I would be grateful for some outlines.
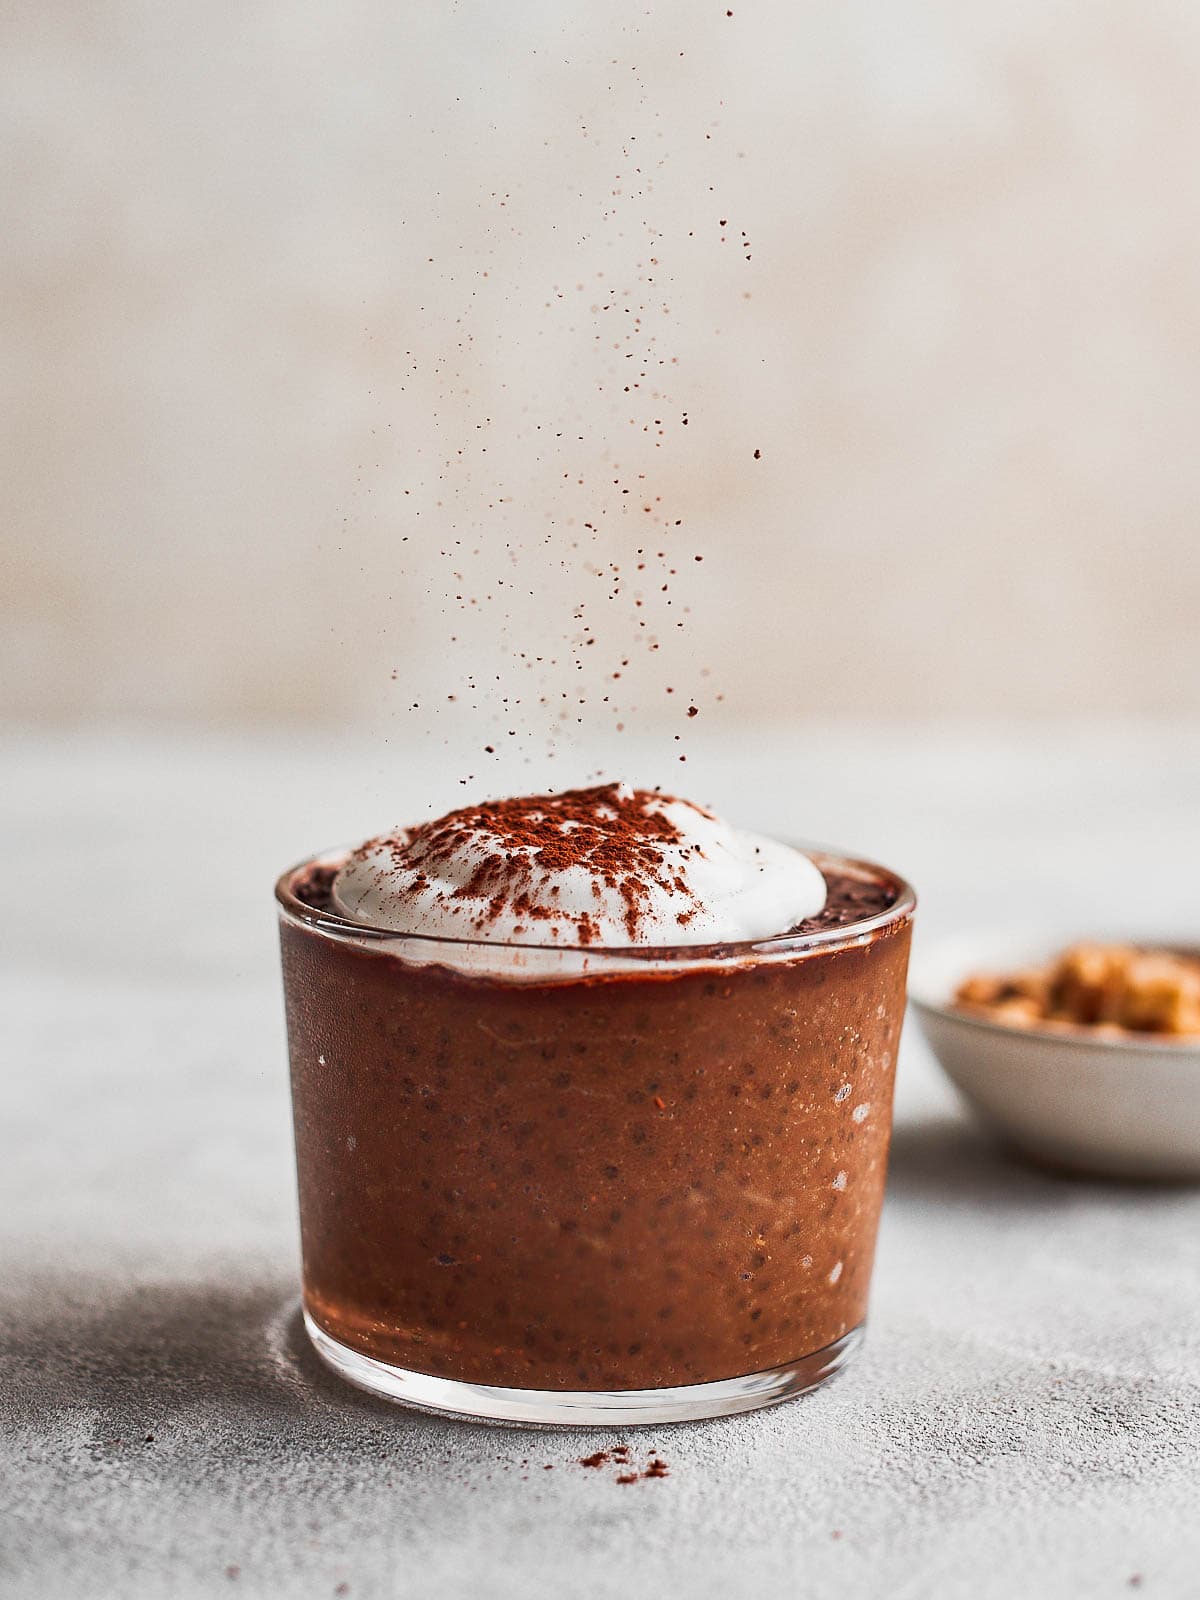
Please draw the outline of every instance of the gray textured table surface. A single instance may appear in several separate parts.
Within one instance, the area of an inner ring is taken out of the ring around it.
[[[492,1430],[432,1421],[368,1401],[321,1373],[298,1334],[290,1137],[269,886],[288,859],[455,797],[432,758],[344,741],[156,739],[113,731],[101,737],[10,735],[0,746],[6,917],[0,1206],[0,1591],[6,1596],[602,1596],[1071,1596],[1200,1594],[1200,1199],[1194,1191],[1107,1187],[1040,1176],[999,1155],[969,1126],[911,1029],[903,1047],[896,1137],[867,1350],[820,1394],[754,1416],[627,1436],[637,1461],[657,1446],[671,1476],[627,1486],[578,1462],[613,1436]],[[959,736],[822,729],[699,747],[688,788],[744,821],[859,848],[908,871],[923,892],[923,933],[993,921],[1194,930],[1200,861],[1199,730],[1110,728]],[[635,749],[626,770],[655,779],[648,752]]]

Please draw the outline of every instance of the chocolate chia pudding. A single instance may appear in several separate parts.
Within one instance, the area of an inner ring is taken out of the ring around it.
[[[651,792],[609,787],[482,806],[300,865],[278,883],[298,1168],[306,1319],[318,1351],[350,1380],[399,1400],[477,1415],[531,1421],[658,1421],[744,1409],[807,1389],[841,1365],[865,1318],[890,1131],[892,1091],[914,899],[904,882],[884,869],[818,852],[811,855],[731,828],[698,807]]]

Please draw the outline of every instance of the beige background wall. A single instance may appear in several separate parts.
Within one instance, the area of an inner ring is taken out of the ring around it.
[[[819,5],[785,0],[596,5],[584,0],[498,5],[151,0],[104,5],[8,5],[0,49],[4,442],[0,692],[9,713],[54,721],[144,714],[209,720],[299,716],[385,723],[410,703],[439,704],[476,673],[484,714],[519,680],[553,696],[564,672],[600,696],[616,657],[633,654],[628,703],[643,722],[676,717],[672,678],[714,718],[814,714],[1161,712],[1200,710],[1200,450],[1200,10],[1162,0],[927,0]],[[632,559],[650,525],[679,569],[672,613]],[[591,622],[572,613],[615,559],[627,585]],[[648,614],[663,648],[652,656],[627,643]],[[519,650],[562,657],[558,667],[519,668]],[[626,352],[648,376],[628,397]]]

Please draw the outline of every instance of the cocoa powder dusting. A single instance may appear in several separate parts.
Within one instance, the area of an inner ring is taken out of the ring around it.
[[[578,1465],[588,1469],[599,1469],[610,1464],[620,1469],[615,1476],[615,1482],[619,1485],[630,1485],[645,1480],[666,1478],[670,1475],[668,1466],[656,1452],[652,1452],[646,1467],[640,1471],[630,1464],[631,1453],[628,1445],[621,1444],[608,1450],[599,1450],[587,1456],[578,1458]]]
[[[385,841],[398,866],[415,850],[433,864],[451,860],[482,834],[495,842],[455,895],[483,902],[480,926],[489,926],[509,909],[535,922],[561,916],[552,906],[536,901],[528,894],[534,871],[553,873],[582,868],[599,885],[619,893],[629,938],[636,940],[651,892],[657,887],[695,899],[686,881],[666,863],[664,847],[681,843],[681,832],[659,807],[670,798],[650,791],[625,789],[614,783],[556,794],[516,798],[465,807],[419,827],[403,838]],[[576,920],[579,942],[587,946],[599,936],[594,918],[582,913]]]
[[[579,1467],[589,1467],[593,1470],[611,1465],[619,1469],[613,1481],[617,1483],[642,1483],[645,1478],[670,1478],[670,1470],[666,1463],[656,1451],[651,1451],[650,1459],[639,1473],[636,1466],[630,1466],[629,1445],[615,1445],[609,1450],[596,1450],[589,1456],[579,1456]]]

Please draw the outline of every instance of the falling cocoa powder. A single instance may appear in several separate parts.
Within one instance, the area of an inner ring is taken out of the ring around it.
[[[728,168],[713,170],[693,211],[695,148],[718,154],[721,104],[687,100],[692,38],[680,39],[677,70],[655,55],[653,76],[638,56],[639,30],[635,24],[615,52],[588,64],[605,90],[600,112],[562,112],[561,138],[577,140],[583,159],[571,251],[562,257],[558,230],[528,208],[528,192],[480,182],[471,248],[414,250],[412,273],[421,319],[398,372],[411,416],[389,415],[375,431],[395,452],[405,527],[398,544],[419,541],[435,558],[417,602],[447,646],[425,658],[443,681],[409,703],[408,712],[455,754],[469,750],[459,782],[475,784],[480,753],[489,767],[516,749],[527,765],[605,727],[621,735],[645,715],[668,661],[694,676],[680,711],[684,730],[719,694],[681,648],[698,589],[702,556],[687,529],[693,505],[704,507],[702,464],[721,447],[722,418],[698,402],[707,376],[695,340],[723,332],[685,321],[693,288],[711,273],[712,220],[722,210],[721,236],[750,256],[750,233],[729,203]],[[563,352],[561,388],[522,387],[522,343],[530,330]]]

